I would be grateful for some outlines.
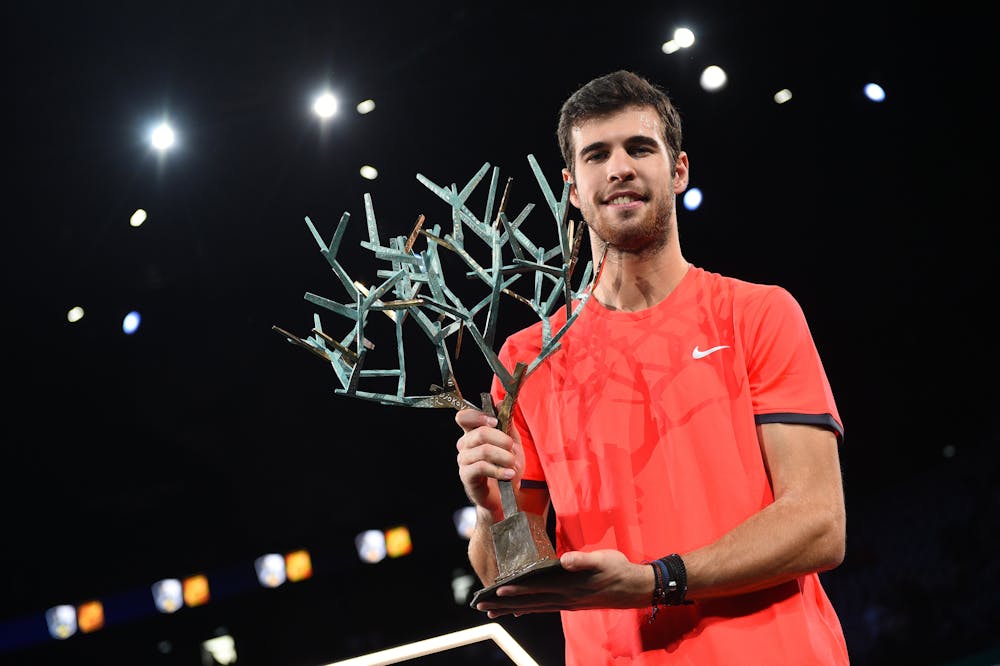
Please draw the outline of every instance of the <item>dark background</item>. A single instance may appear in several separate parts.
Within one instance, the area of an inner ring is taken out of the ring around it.
[[[1000,659],[997,546],[998,468],[993,326],[996,238],[986,140],[995,124],[986,92],[986,19],[953,3],[929,11],[864,3],[624,3],[596,6],[548,3],[260,3],[231,1],[207,3],[33,3],[5,9],[7,156],[2,272],[4,277],[3,566],[1,658],[12,663],[196,664],[199,642],[224,629],[235,635],[241,663],[313,666],[476,625],[487,620],[452,597],[451,579],[469,569],[450,514],[465,503],[455,466],[453,412],[392,407],[335,396],[336,377],[320,360],[285,342],[272,325],[307,335],[314,310],[304,292],[346,300],[302,219],[308,215],[328,240],[345,210],[353,216],[340,259],[370,284],[362,195],[371,193],[382,239],[408,233],[419,213],[446,225],[451,211],[414,177],[462,187],[486,161],[514,179],[511,207],[538,204],[530,218],[551,225],[526,155],[534,155],[557,188],[561,164],[554,133],[559,105],[580,83],[618,68],[632,68],[666,87],[683,113],[692,185],[706,192],[702,208],[678,213],[685,256],[696,265],[745,279],[785,285],[802,303],[824,360],[847,433],[842,455],[848,507],[848,551],[843,566],[823,575],[856,664],[988,664]],[[152,581],[199,572],[213,581],[213,602],[168,616],[148,613]],[[94,598],[105,601],[108,627],[58,643],[45,636],[44,609]],[[304,547],[313,554],[314,578],[270,591],[254,586],[254,557]],[[406,523],[416,550],[408,557],[363,566],[353,553],[356,532]],[[544,666],[562,663],[558,617],[530,616],[500,622]],[[148,126],[166,113],[180,135],[178,148],[160,157],[148,147]],[[312,95],[327,83],[341,96],[341,113],[322,124],[310,111]],[[700,89],[697,76],[710,63],[726,67],[730,84],[714,95]],[[467,358],[458,374],[467,395],[487,389],[489,375]],[[696,31],[695,47],[667,56],[659,47],[682,24]],[[503,663],[499,649],[467,647],[446,659]],[[143,325],[133,337],[121,334],[121,319],[132,308],[143,312]],[[874,79],[888,91],[882,105],[864,99],[861,86]],[[436,376],[413,372],[408,394],[424,394]],[[128,217],[141,206],[151,217],[140,229],[129,228]],[[359,116],[353,106],[367,97],[377,101],[374,113]],[[365,162],[380,169],[376,182],[357,176]],[[795,97],[782,107],[770,99],[783,86]],[[83,305],[87,317],[71,326],[65,312]],[[485,183],[470,208],[484,209]]]

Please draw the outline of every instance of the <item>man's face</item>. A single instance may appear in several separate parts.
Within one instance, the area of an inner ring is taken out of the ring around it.
[[[573,139],[575,175],[570,193],[570,202],[581,210],[591,232],[617,250],[634,253],[658,249],[667,242],[674,224],[675,195],[684,190],[687,184],[687,155],[679,154],[675,172],[671,164],[669,150],[664,141],[660,121],[653,107],[627,107],[613,115],[588,120],[573,128]],[[564,177],[569,179],[570,173],[564,169]]]

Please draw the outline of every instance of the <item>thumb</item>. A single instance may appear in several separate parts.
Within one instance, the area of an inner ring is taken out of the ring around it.
[[[589,564],[587,554],[579,551],[570,551],[562,555],[560,559],[560,563],[563,568],[568,571],[579,571],[584,569],[591,568]]]

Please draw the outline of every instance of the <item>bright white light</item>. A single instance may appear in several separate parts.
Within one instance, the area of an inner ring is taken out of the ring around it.
[[[369,165],[365,165],[360,168],[360,175],[365,178],[369,180],[374,180],[378,177],[378,173],[377,169]]]
[[[314,112],[322,118],[329,118],[336,114],[338,107],[338,101],[331,93],[327,92],[317,97],[313,105]]]
[[[215,664],[226,665],[237,663],[237,654],[233,637],[229,635],[222,635],[202,642],[202,646],[203,654],[211,658]],[[206,663],[204,659],[202,663]]]
[[[357,535],[355,539],[356,548],[360,559],[365,562],[374,564],[385,559],[387,553],[385,536],[383,532],[378,530],[368,530]]]
[[[697,209],[701,204],[703,197],[701,190],[695,186],[686,191],[683,197],[683,203],[686,209],[692,211]]]
[[[776,92],[773,97],[774,101],[778,104],[783,104],[787,102],[792,99],[792,94],[789,89],[785,88]]]
[[[689,28],[678,28],[674,33],[674,41],[682,48],[687,48],[693,45],[695,41],[694,33]]]
[[[130,218],[130,225],[133,227],[139,227],[145,222],[147,218],[147,214],[145,210],[140,208],[135,211]]]
[[[152,132],[151,139],[153,147],[159,150],[165,150],[171,147],[175,141],[175,135],[173,129],[165,122],[157,126]]]
[[[864,94],[871,100],[875,102],[880,102],[884,101],[886,94],[883,88],[879,85],[875,83],[867,83],[864,88]]]
[[[464,606],[468,601],[469,592],[474,584],[476,583],[476,579],[471,574],[455,571],[451,584],[455,603]]]
[[[700,79],[700,85],[705,91],[714,92],[723,88],[727,82],[727,76],[725,72],[721,67],[714,65],[710,65],[703,70]]]
[[[684,28],[679,28],[674,31],[673,38],[663,43],[660,49],[666,54],[671,54],[683,48],[687,48],[693,45],[695,40],[694,34],[690,29]]]
[[[259,583],[264,587],[275,588],[283,584],[286,580],[286,574],[285,559],[281,554],[271,553],[262,556],[255,560],[255,569]]]
[[[356,108],[359,114],[365,114],[369,113],[375,109],[375,103],[372,99],[368,99],[359,103]]]
[[[80,306],[73,306],[67,313],[67,319],[70,323],[74,323],[82,319],[84,315],[84,309]]]
[[[141,315],[136,311],[130,311],[124,318],[122,324],[122,329],[124,333],[131,335],[138,329],[141,321]]]
[[[156,608],[162,613],[170,614],[175,612],[184,605],[182,586],[180,579],[171,578],[158,581],[152,585],[151,590]]]
[[[463,538],[470,539],[476,524],[476,511],[474,506],[467,506],[454,512],[453,519],[457,533]]]
[[[51,608],[46,611],[45,615],[49,633],[53,638],[61,640],[69,637],[76,633],[77,629],[77,622],[76,609],[71,605],[59,605]]]

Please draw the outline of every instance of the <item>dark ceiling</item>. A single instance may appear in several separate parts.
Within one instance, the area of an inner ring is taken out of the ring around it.
[[[231,1],[212,3],[33,3],[6,10],[8,136],[4,275],[7,299],[3,490],[5,583],[0,620],[39,616],[46,607],[144,587],[161,577],[240,566],[263,552],[308,547],[316,557],[315,596],[284,596],[280,611],[249,594],[242,606],[279,623],[270,643],[283,646],[311,616],[327,636],[293,657],[245,663],[317,664],[482,621],[451,600],[450,574],[464,566],[464,544],[452,532],[450,513],[465,503],[455,466],[453,412],[391,407],[333,395],[337,379],[321,361],[282,340],[272,325],[307,335],[315,308],[302,298],[307,291],[345,300],[303,221],[308,215],[328,239],[344,211],[352,215],[343,255],[362,277],[375,266],[359,244],[365,237],[363,194],[370,193],[383,238],[407,234],[420,213],[440,223],[451,211],[414,177],[461,186],[487,161],[513,180],[512,203],[543,203],[526,157],[533,154],[556,185],[561,165],[553,130],[560,102],[580,83],[617,68],[635,69],[668,88],[682,112],[693,183],[707,194],[701,209],[679,213],[685,257],[709,270],[787,286],[803,305],[824,358],[847,432],[843,458],[849,504],[940,468],[946,446],[994,466],[996,388],[979,378],[992,376],[986,313],[995,301],[995,226],[979,208],[989,188],[979,131],[986,114],[974,87],[983,19],[951,8],[931,19],[917,10],[809,3],[648,3],[594,6],[548,3],[262,3]],[[351,560],[356,531],[410,523],[418,552],[373,574]],[[166,114],[180,133],[179,148],[159,158],[145,144],[148,124]],[[327,82],[342,96],[341,113],[323,124],[310,113],[311,95]],[[718,94],[701,91],[697,76],[710,63],[727,68],[730,84]],[[127,653],[128,629],[109,626],[95,644],[105,656]],[[659,46],[681,24],[698,35],[693,49],[665,56]],[[462,380],[467,394],[487,389],[489,377],[470,363]],[[144,315],[139,333],[124,337],[120,320],[132,308]],[[875,105],[860,94],[864,82],[883,83],[888,99]],[[152,624],[136,645],[179,629]],[[140,206],[150,213],[143,228],[130,229],[128,218]],[[776,106],[770,96],[784,86],[795,93],[791,103]],[[436,378],[413,376],[411,393],[423,393]],[[87,317],[70,326],[65,311],[83,305]],[[365,162],[380,169],[376,182],[357,176]],[[368,97],[378,108],[364,117],[353,106]],[[957,46],[940,43],[937,31],[959,33]]]

